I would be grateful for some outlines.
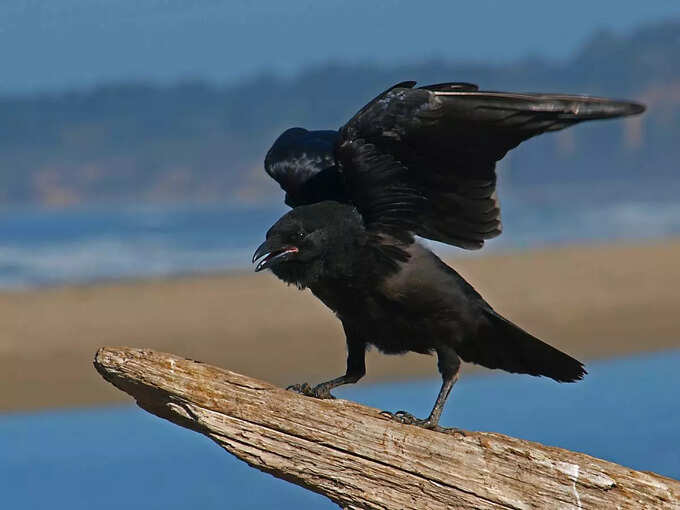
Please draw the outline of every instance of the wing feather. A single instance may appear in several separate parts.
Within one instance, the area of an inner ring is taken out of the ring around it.
[[[346,192],[374,227],[388,222],[391,232],[402,229],[424,237],[470,249],[480,248],[486,240],[501,234],[500,208],[496,193],[495,163],[523,141],[544,132],[559,130],[584,121],[619,117],[641,113],[645,109],[641,104],[593,97],[558,94],[522,94],[478,90],[475,84],[447,83],[415,88],[413,82],[405,82],[407,86],[397,85],[382,93],[364,107],[341,129],[336,152],[340,170],[346,178]],[[383,202],[395,198],[384,190],[400,186],[412,197],[399,202],[404,209],[391,209]],[[384,177],[375,181],[368,177],[374,170]],[[347,147],[353,147],[359,152],[350,156]],[[381,207],[372,207],[373,200],[380,201]],[[379,218],[386,213],[384,221]]]

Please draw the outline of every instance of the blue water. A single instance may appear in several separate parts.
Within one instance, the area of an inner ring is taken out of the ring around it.
[[[95,409],[0,415],[0,508],[65,509],[71,510],[135,508],[146,509],[170,509],[337,508],[324,498],[250,468],[201,435],[177,427],[131,406]],[[457,383],[441,424],[475,430],[495,431],[584,452],[641,470],[649,470],[680,479],[680,409],[677,398],[680,387],[680,351],[589,364],[590,374],[581,383],[559,385],[551,381],[516,375],[468,376]],[[359,385],[336,391],[337,395],[384,409],[404,409],[426,416],[438,389],[438,380],[372,385]]]
[[[168,205],[164,206],[90,207],[61,210],[37,209],[0,210],[0,288],[16,288],[69,283],[80,283],[117,278],[152,277],[248,268],[251,255],[269,227],[285,210],[284,206],[258,207]],[[531,203],[508,196],[503,198],[504,235],[489,242],[487,250],[532,247],[541,245],[579,241],[649,238],[680,234],[680,204],[676,202],[628,202],[579,204],[570,202]]]

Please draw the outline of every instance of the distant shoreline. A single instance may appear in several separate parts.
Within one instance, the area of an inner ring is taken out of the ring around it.
[[[283,385],[304,380],[312,382],[338,375],[344,370],[344,340],[338,321],[309,292],[300,293],[266,274],[232,273],[210,275],[0,292],[0,412],[127,401],[125,396],[102,381],[90,365],[96,348],[106,344],[150,347],[205,361]],[[632,354],[680,347],[680,238],[646,243],[573,246],[452,259],[448,261],[480,291],[499,312],[544,340],[584,360]],[[419,355],[385,356],[373,351],[369,354],[367,381],[417,377],[437,377],[435,358]]]

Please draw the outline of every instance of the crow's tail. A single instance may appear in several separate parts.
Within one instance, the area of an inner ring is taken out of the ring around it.
[[[498,368],[509,372],[549,377],[559,382],[572,382],[582,379],[586,372],[582,363],[528,333],[501,316],[491,309],[484,309],[485,320],[484,325],[479,329],[479,334],[466,340],[457,346],[456,351],[463,360],[494,369]]]

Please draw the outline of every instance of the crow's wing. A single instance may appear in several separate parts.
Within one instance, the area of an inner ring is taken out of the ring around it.
[[[400,236],[413,234],[469,249],[480,248],[485,240],[501,233],[500,211],[495,192],[495,165],[508,151],[527,139],[543,132],[559,130],[583,121],[618,117],[642,113],[644,106],[630,102],[591,97],[555,94],[526,94],[480,91],[473,84],[449,83],[413,88],[415,82],[403,82],[385,91],[365,106],[342,128],[336,144],[335,157],[340,172],[343,176],[347,198],[356,205],[371,227]]]

